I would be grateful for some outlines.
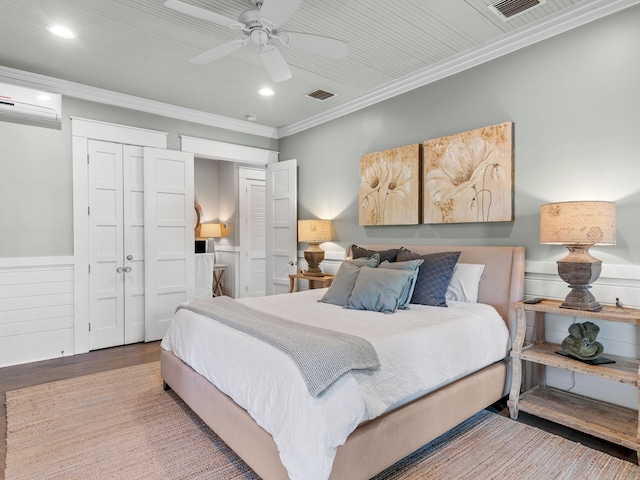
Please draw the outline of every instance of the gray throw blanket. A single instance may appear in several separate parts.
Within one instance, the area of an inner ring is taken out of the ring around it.
[[[251,335],[281,350],[292,358],[300,370],[310,392],[315,397],[319,397],[344,374],[352,370],[360,370],[372,372],[379,369],[380,364],[376,351],[370,343],[360,337],[302,324],[259,311],[246,306],[228,297],[221,296],[203,300],[196,300],[178,307],[209,317],[223,324]]]

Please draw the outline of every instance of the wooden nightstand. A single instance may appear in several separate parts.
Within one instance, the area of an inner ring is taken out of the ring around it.
[[[307,275],[302,272],[297,272],[299,273],[289,275],[290,283],[290,293],[297,292],[297,280],[307,280],[310,289],[317,288],[314,284],[314,282],[320,283],[323,288],[329,287],[336,276],[332,274],[326,274],[323,276],[311,276]]]
[[[639,359],[617,356],[604,352],[604,356],[616,362],[611,364],[593,365],[559,355],[555,352],[561,350],[561,346],[545,342],[545,315],[548,313],[557,315],[618,322],[640,325],[640,310],[628,308],[622,310],[610,305],[603,305],[603,311],[594,312],[560,308],[561,301],[544,300],[536,304],[526,304],[521,302],[517,304],[517,333],[511,353],[513,366],[512,383],[508,403],[511,418],[516,419],[520,410],[634,450],[640,455],[639,411],[546,386],[545,367],[549,366],[640,387],[640,363]],[[537,385],[530,389],[521,393],[522,370],[522,361],[531,362],[537,365]],[[527,311],[534,312],[535,339],[533,343],[524,344]]]

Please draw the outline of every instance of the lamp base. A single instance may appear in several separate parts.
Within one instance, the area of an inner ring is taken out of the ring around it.
[[[313,276],[322,277],[325,275],[318,266],[324,259],[325,252],[320,248],[318,244],[314,244],[310,243],[309,248],[304,251],[304,257],[308,264],[309,269],[304,271],[304,274],[308,276]]]
[[[599,278],[601,271],[602,262],[594,257],[589,252],[590,245],[566,245],[570,253],[564,258],[557,261],[559,276],[566,282],[572,290],[566,297],[560,308],[573,309],[587,311],[601,311],[602,307],[589,290],[591,286],[590,284]]]
[[[578,310],[598,312],[602,310],[602,306],[595,298],[589,290],[590,286],[578,285],[568,285],[572,290],[566,297],[564,302],[560,306],[560,308],[574,309]]]

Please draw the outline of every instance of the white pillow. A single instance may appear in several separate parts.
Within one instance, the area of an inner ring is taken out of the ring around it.
[[[482,278],[485,265],[481,264],[473,264],[457,263],[454,268],[452,277],[445,296],[447,300],[458,301],[472,303],[477,303],[479,286],[479,283]]]

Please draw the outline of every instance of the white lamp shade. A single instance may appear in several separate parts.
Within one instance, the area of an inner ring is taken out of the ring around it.
[[[201,224],[200,229],[200,238],[220,238],[222,235],[222,231],[221,224],[217,223],[212,223],[208,224]]]
[[[616,202],[594,201],[575,201],[545,204],[541,206],[540,217],[540,243],[572,245],[616,245]]]
[[[298,242],[319,243],[330,241],[332,238],[332,226],[330,220],[298,220]]]

